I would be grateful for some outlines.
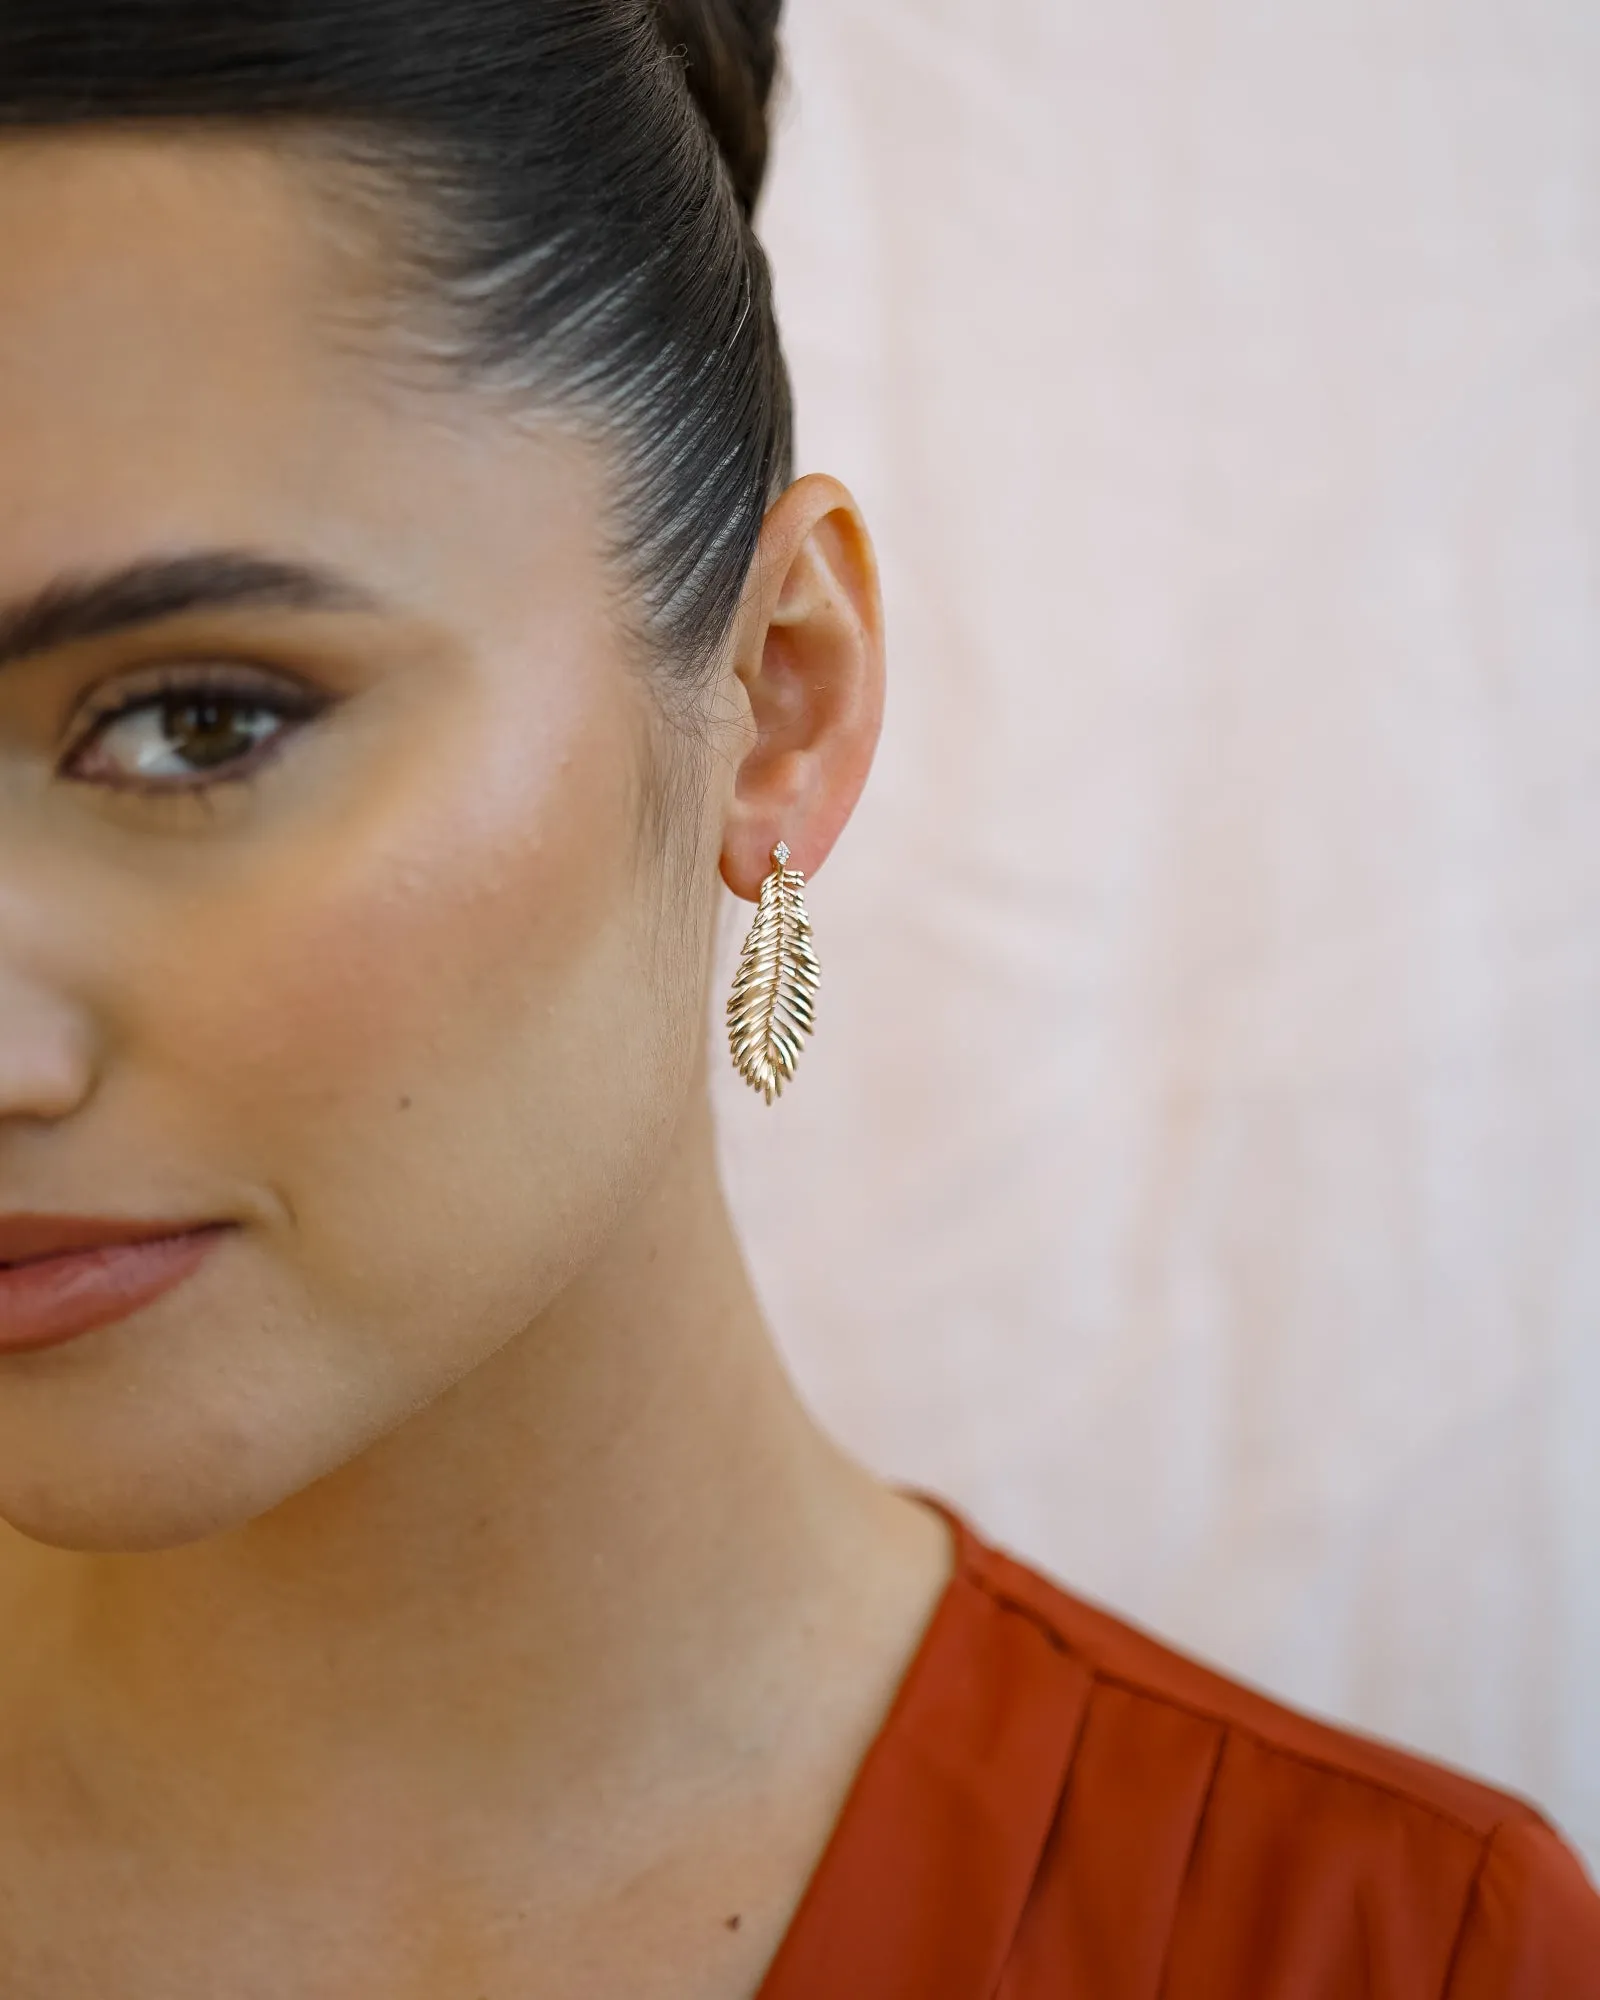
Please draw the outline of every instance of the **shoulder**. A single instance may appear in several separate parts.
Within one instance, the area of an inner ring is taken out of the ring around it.
[[[1452,2000],[1519,2000],[1531,1995],[1600,2000],[1600,1901],[1575,1855],[1527,1802],[1380,1742],[1317,1721],[1199,1663],[991,1547],[957,1521],[961,1571],[1005,1620],[1020,1620],[1076,1669],[1076,1741],[1060,1806],[1019,1943],[1082,1974],[1097,1956],[1096,1928],[1160,1939],[1163,1992],[1426,1994]]]

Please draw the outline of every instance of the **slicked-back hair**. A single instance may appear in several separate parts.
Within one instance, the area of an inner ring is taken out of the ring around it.
[[[750,224],[767,161],[767,106],[777,64],[778,0],[139,0],[4,0],[0,7],[0,130],[190,121],[293,126],[318,134],[394,190],[417,277],[431,289],[460,366],[569,410],[604,434],[618,473],[618,540],[644,631],[673,685],[692,689],[727,635],[769,502],[791,476],[792,408],[766,259]]]

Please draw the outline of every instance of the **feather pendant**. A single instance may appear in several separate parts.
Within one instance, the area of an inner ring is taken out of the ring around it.
[[[771,1104],[794,1074],[804,1036],[812,1032],[820,971],[811,940],[811,928],[803,897],[804,876],[786,867],[790,850],[780,841],[773,851],[774,868],[762,885],[752,926],[746,939],[726,1012],[733,1060],[745,1080]]]

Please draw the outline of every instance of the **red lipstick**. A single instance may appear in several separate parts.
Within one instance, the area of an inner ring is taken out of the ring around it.
[[[0,1216],[0,1356],[50,1348],[134,1313],[174,1288],[199,1267],[228,1225],[114,1221],[100,1217]]]

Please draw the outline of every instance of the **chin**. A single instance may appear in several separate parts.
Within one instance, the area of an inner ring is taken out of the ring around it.
[[[204,1469],[191,1465],[103,1459],[87,1474],[52,1476],[51,1468],[36,1464],[26,1472],[13,1465],[0,1474],[0,1518],[33,1542],[61,1550],[88,1554],[145,1553],[179,1549],[240,1528],[272,1511],[297,1489],[297,1480],[242,1476],[242,1467]]]
[[[0,1368],[0,1519],[35,1543],[84,1554],[171,1551],[236,1531],[268,1515],[360,1454],[407,1413],[404,1385],[373,1360],[371,1344],[333,1339],[315,1318],[276,1299],[253,1297],[225,1312],[192,1311],[134,1324]]]
[[[34,1422],[22,1426],[0,1396],[0,1519],[37,1544],[80,1553],[143,1553],[178,1549],[237,1530],[270,1513],[360,1449],[365,1439],[335,1441],[324,1432],[315,1450],[293,1411],[275,1412],[275,1421],[256,1404],[247,1422],[238,1410],[169,1405],[158,1423],[141,1422],[138,1400],[125,1410],[34,1410]]]
[[[77,1554],[136,1554],[176,1550],[205,1540],[249,1519],[225,1511],[151,1502],[151,1496],[107,1495],[88,1498],[48,1493],[30,1493],[15,1501],[8,1496],[0,1497],[0,1517],[19,1534],[42,1546]]]

